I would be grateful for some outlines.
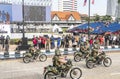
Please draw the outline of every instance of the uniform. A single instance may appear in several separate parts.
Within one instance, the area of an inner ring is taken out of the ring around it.
[[[99,41],[95,41],[93,45],[92,54],[91,53],[92,57],[94,57],[96,59],[98,55],[99,52],[98,52],[100,48]]]
[[[55,54],[53,58],[53,66],[58,67],[60,66],[59,57],[61,56],[59,48],[58,47],[55,51]]]
[[[84,44],[81,44],[80,49],[80,51],[84,54],[88,54],[89,52],[89,45],[86,41]]]
[[[60,68],[64,69],[66,66],[65,66],[66,61],[63,59],[61,59],[65,61],[65,62],[63,62],[60,60],[61,58],[60,50],[58,49],[56,49],[55,52],[55,54],[53,58],[53,66],[57,67],[57,69],[61,69]]]

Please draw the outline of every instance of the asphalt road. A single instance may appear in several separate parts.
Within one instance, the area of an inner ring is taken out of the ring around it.
[[[23,63],[22,59],[18,59],[6,60],[0,60],[0,79],[44,79],[43,71],[45,66],[47,66],[53,63],[50,61],[52,61],[51,58],[48,58],[46,62],[41,62],[37,60],[37,61],[32,62],[28,64]],[[111,57],[112,61],[112,65],[109,67],[105,67],[102,65],[96,66],[95,68],[91,69],[86,68],[85,62],[84,60],[80,62],[75,62],[73,61],[74,65],[79,66],[81,69],[83,74],[81,78],[79,79],[120,79],[120,53],[108,53],[108,56]],[[74,56],[69,56],[67,57],[73,60],[73,57]],[[66,79],[70,79],[69,76],[68,78],[64,78]],[[60,79],[62,78],[57,78]]]

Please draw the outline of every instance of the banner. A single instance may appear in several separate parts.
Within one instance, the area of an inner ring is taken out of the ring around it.
[[[11,28],[9,24],[0,24],[0,35],[5,35],[3,36],[9,35],[10,37],[11,33]]]

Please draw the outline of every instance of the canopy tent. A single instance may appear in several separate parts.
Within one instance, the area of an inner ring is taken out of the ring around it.
[[[57,25],[55,24],[53,27],[52,31],[55,32],[62,32],[63,31],[62,28],[61,28]]]
[[[90,27],[89,28],[91,33],[94,34],[102,34],[106,32],[115,32],[120,30],[120,24],[116,22],[112,23],[102,22],[92,22],[94,23],[90,23]],[[72,32],[77,31],[81,33],[88,33],[88,23],[84,24],[82,24],[77,27],[70,29],[69,32]]]

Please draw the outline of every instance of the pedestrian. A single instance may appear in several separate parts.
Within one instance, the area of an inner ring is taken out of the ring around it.
[[[9,35],[7,35],[5,41],[5,51],[8,52],[9,50],[10,39]]]
[[[5,39],[3,35],[1,35],[1,40],[2,48],[2,52],[4,49]]]

